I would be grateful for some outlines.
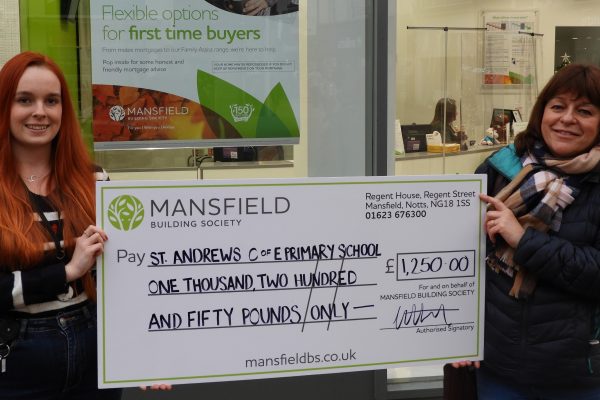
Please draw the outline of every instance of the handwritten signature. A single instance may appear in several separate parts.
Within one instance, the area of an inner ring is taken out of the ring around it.
[[[443,324],[450,325],[447,318],[447,312],[454,311],[458,311],[458,309],[447,309],[443,303],[436,308],[425,308],[422,302],[419,309],[414,303],[409,309],[403,309],[402,306],[398,307],[394,321],[395,328],[398,329],[405,326],[415,326],[413,327],[422,326],[427,320],[429,323],[438,322],[442,322]]]

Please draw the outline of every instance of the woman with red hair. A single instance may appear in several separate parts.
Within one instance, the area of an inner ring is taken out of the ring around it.
[[[107,239],[105,232],[95,225],[95,180],[107,178],[105,172],[93,164],[84,145],[65,79],[59,67],[45,55],[25,51],[9,60],[0,71],[0,195],[0,331],[0,399],[48,399],[53,398],[120,399],[120,390],[98,390],[97,385],[95,290],[92,268]]]

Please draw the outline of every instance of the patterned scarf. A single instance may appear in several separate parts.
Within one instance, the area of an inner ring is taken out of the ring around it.
[[[593,148],[588,152],[569,159],[561,159],[555,158],[549,154],[546,147],[541,143],[536,143],[532,152],[524,154],[520,160],[523,167],[510,183],[501,190],[495,197],[500,200],[513,212],[525,230],[529,227],[544,232],[552,231],[557,232],[560,228],[564,209],[570,205],[578,194],[581,183],[586,173],[600,167],[600,145]],[[488,255],[487,264],[497,272],[502,271],[515,279],[509,295],[518,298],[526,298],[534,292],[537,278],[513,262],[514,250],[502,240],[497,240],[494,253]]]

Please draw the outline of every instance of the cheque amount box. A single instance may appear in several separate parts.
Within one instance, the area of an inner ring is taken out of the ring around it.
[[[431,279],[475,277],[475,250],[458,250],[456,251],[437,251],[427,252],[397,253],[396,258],[396,279],[399,281]]]

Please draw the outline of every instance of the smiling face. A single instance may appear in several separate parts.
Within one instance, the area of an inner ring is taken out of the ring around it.
[[[554,97],[546,104],[541,124],[541,130],[544,141],[553,155],[559,157],[572,157],[587,151],[598,142],[600,123],[600,109],[589,101],[586,97],[577,97],[569,93],[563,93]]]
[[[10,114],[10,128],[13,150],[24,149],[43,146],[50,149],[52,141],[56,136],[61,126],[62,110],[60,81],[53,72],[42,66],[32,66],[26,69],[18,83],[16,93],[12,103]]]

